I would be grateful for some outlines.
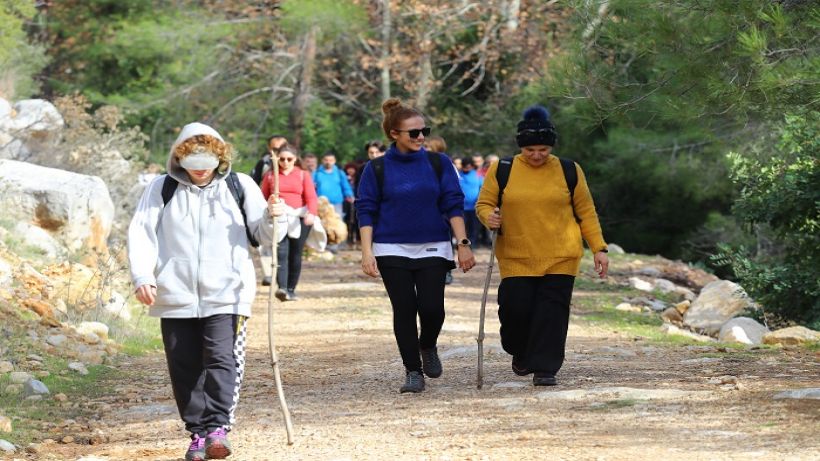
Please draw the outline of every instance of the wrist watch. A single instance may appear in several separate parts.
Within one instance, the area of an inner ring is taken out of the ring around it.
[[[459,246],[469,246],[471,245],[471,241],[467,238],[466,238],[459,240],[458,243]]]

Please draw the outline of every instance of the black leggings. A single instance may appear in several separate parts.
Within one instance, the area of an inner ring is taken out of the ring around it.
[[[383,258],[376,258],[378,267],[392,305],[393,313],[393,328],[403,363],[407,371],[421,371],[420,349],[427,349],[435,347],[445,318],[444,305],[444,282],[448,266],[442,264],[416,269],[405,268],[385,264]],[[417,315],[421,328],[420,336],[417,328]]]
[[[514,356],[517,364],[534,371],[557,373],[563,364],[574,278],[568,275],[546,275],[538,277],[507,277],[502,280],[498,292],[500,331],[502,346],[505,351]]]
[[[287,237],[278,243],[277,250],[278,268],[276,278],[278,287],[290,291],[294,291],[298,283],[300,277],[302,261],[302,252],[307,238],[312,227],[304,224],[304,219],[300,218],[301,233],[298,239]]]

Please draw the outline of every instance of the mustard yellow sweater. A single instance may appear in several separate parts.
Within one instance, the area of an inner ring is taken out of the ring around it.
[[[583,251],[582,237],[593,252],[604,250],[606,246],[590,192],[581,168],[576,164],[578,182],[574,192],[575,211],[581,220],[580,224],[575,222],[568,189],[559,159],[552,154],[541,167],[530,166],[520,154],[514,157],[508,182],[503,194],[501,212],[503,233],[497,236],[496,253],[502,278],[520,276],[540,276],[548,274],[563,274],[577,276]],[[476,207],[477,215],[482,223],[487,224],[487,218],[494,210],[498,201],[498,183],[496,177],[497,161],[488,170]]]

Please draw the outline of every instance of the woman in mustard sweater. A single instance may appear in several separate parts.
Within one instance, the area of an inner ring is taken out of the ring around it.
[[[496,243],[496,252],[502,280],[498,292],[501,345],[512,357],[512,369],[517,375],[524,376],[533,373],[533,383],[537,386],[557,384],[555,376],[563,363],[574,279],[579,272],[581,258],[583,254],[582,237],[594,254],[595,270],[601,278],[606,277],[608,266],[607,250],[590,192],[581,168],[573,162],[563,160],[551,154],[557,135],[546,108],[534,106],[524,111],[524,119],[518,123],[516,140],[521,150],[517,156],[494,163],[488,170],[476,207],[479,220],[490,229],[500,229]],[[499,166],[507,163],[508,182],[499,195]],[[571,192],[571,183],[577,183]]]

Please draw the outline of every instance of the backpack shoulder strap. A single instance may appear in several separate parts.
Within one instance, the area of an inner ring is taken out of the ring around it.
[[[496,172],[496,178],[498,185],[498,192],[497,207],[501,208],[504,190],[508,182],[514,157],[510,156],[500,159]]]
[[[441,181],[443,169],[442,170],[441,154],[436,153],[432,152],[427,152],[428,159],[436,174],[439,181]]]
[[[239,180],[238,176],[235,172],[231,171],[226,178],[226,181],[229,189],[240,210],[246,230],[246,235],[251,246],[258,247],[259,245],[258,241],[253,237],[247,224],[247,219],[244,207],[245,198],[244,189]]]
[[[381,195],[383,193],[385,177],[384,170],[384,156],[370,160],[371,165],[374,171],[376,177],[378,188]]]
[[[574,191],[577,185],[578,179],[575,162],[572,160],[563,158],[559,158],[563,172],[565,180],[566,181],[570,196],[570,202],[576,222],[582,222],[576,213],[574,206]]]
[[[162,190],[161,194],[163,199],[163,206],[166,206],[167,204],[173,197],[178,185],[178,181],[169,175],[166,175],[163,183]]]

